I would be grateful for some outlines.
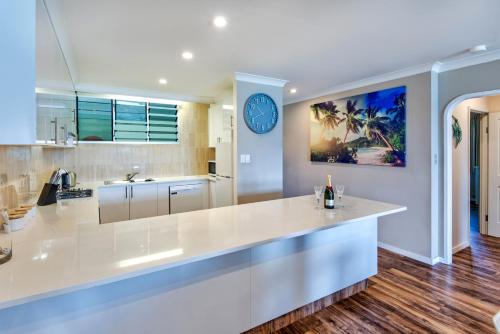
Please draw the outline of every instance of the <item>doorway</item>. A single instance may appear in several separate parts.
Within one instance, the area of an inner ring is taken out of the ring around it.
[[[460,165],[467,167],[466,173],[462,168],[460,181],[468,188],[454,188],[454,176],[458,170],[453,157],[456,147],[453,124],[454,112],[460,106],[468,110],[466,119],[462,118],[461,123],[467,126],[465,133],[469,134],[469,123],[470,111],[482,114],[487,111],[486,116],[479,116],[480,136],[479,176],[474,174],[475,179],[479,178],[479,206],[477,210],[477,226],[480,232],[484,232],[491,236],[500,237],[500,108],[500,90],[484,92],[473,93],[460,96],[451,101],[446,107],[443,115],[445,124],[443,136],[444,150],[444,232],[443,236],[444,248],[444,255],[440,262],[452,264],[452,254],[462,248],[468,247],[470,236],[471,199],[469,190],[473,183],[470,179],[472,174],[470,170],[474,165],[470,164],[469,137],[465,141],[467,148]],[[453,242],[458,231],[454,230],[458,225],[461,229],[459,233],[462,239],[460,243]],[[466,225],[457,223],[457,218],[461,216],[462,223],[466,219]],[[472,100],[482,100],[483,104],[474,104]],[[458,198],[462,204],[455,205]],[[476,233],[481,238],[482,234]],[[457,212],[457,206],[461,211]]]
[[[484,110],[480,110],[469,107],[469,178],[469,242],[471,235],[479,233],[482,234],[487,234],[487,220],[488,198],[488,112]]]

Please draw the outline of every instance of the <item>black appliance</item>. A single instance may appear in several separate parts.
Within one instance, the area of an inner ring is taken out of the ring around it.
[[[211,160],[209,161],[208,162],[208,174],[210,175],[214,175],[215,177],[216,173],[216,162],[215,160]]]

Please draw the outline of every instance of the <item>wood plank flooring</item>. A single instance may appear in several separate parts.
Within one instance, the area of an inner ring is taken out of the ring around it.
[[[387,251],[379,249],[379,274],[369,279],[369,286],[367,290],[302,319],[276,332],[280,334],[357,333],[495,333],[491,317],[500,310],[500,238],[486,237],[479,234],[472,234],[471,247],[454,254],[452,266],[441,264],[432,267]]]

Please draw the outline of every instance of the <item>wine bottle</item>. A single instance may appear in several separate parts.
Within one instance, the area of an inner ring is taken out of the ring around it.
[[[328,175],[328,177],[327,186],[325,187],[324,196],[324,205],[325,209],[334,209],[334,193],[332,183],[332,179],[331,175]]]

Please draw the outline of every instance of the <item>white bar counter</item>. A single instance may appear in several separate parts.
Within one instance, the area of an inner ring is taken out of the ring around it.
[[[313,195],[291,198],[101,225],[96,224],[95,198],[64,201],[55,205],[37,208],[36,216],[25,229],[13,234],[13,260],[0,266],[0,333],[41,333],[138,333],[236,333],[252,328],[283,314],[376,274],[377,266],[377,217],[407,210],[403,206],[344,196],[344,207],[333,210],[315,209]]]

